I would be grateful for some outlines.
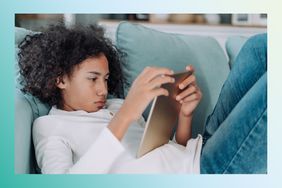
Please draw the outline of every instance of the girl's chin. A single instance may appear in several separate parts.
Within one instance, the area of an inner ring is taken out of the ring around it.
[[[86,110],[87,109],[83,110],[89,113],[97,112],[98,111],[104,107],[97,106],[96,108],[96,106],[93,108],[89,108]]]
[[[96,112],[102,109],[104,109],[104,105],[102,106],[96,106],[96,108],[90,111],[95,112]]]
[[[105,108],[105,104],[98,104],[100,105],[95,104],[94,105],[90,107],[90,106],[86,109],[85,107],[85,111],[89,112],[87,113],[96,112],[100,110]]]

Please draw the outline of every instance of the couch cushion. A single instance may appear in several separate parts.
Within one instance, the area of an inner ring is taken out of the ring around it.
[[[248,39],[247,37],[239,36],[231,36],[233,37],[229,37],[226,42],[226,50],[229,57],[229,65],[231,69],[239,52],[242,47],[247,40]]]
[[[144,27],[144,26],[127,22],[121,22],[117,28],[116,37],[116,44],[123,54],[124,60],[122,68],[124,75],[128,82],[125,86],[125,94],[127,94],[130,86],[139,73],[147,66],[167,67],[172,69],[176,72],[185,70],[185,66],[190,64],[194,66],[196,71],[197,81],[203,93],[203,99],[194,114],[193,124],[197,126],[193,126],[193,136],[202,131],[205,123],[206,118],[212,110],[215,104],[222,86],[229,72],[229,68],[227,60],[222,49],[214,38],[202,36],[195,36],[176,34],[165,33]],[[143,114],[146,119],[148,116],[150,105]]]

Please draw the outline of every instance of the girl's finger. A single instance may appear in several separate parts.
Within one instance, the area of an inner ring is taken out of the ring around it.
[[[149,84],[149,88],[152,89],[157,88],[164,84],[169,83],[174,83],[175,81],[175,79],[169,76],[159,76],[157,77],[150,82],[147,84]]]
[[[197,87],[193,85],[191,85],[179,94],[176,96],[176,100],[179,101],[197,91]]]
[[[186,70],[191,72],[194,73],[195,71],[194,67],[192,65],[188,65],[187,67],[186,65]]]
[[[169,96],[169,92],[165,89],[163,88],[157,88],[153,90],[152,93],[153,97],[152,95],[153,98],[159,96],[164,95],[165,96]]]
[[[144,81],[146,82],[150,82],[152,80],[156,77],[162,75],[172,75],[174,74],[173,70],[167,68],[153,67],[146,67],[143,72],[144,72],[144,74],[142,73],[143,78],[144,76]]]
[[[184,103],[189,102],[197,100],[199,100],[201,96],[200,97],[200,93],[196,92],[197,93],[193,93],[193,94],[186,97],[182,100],[179,102]]]
[[[191,75],[179,84],[179,89],[183,89],[189,85],[195,82],[196,80],[196,78],[194,74],[191,74]]]

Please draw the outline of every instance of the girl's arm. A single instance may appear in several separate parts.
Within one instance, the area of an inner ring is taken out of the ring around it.
[[[168,96],[168,92],[166,89],[159,87],[163,84],[168,83],[173,83],[174,79],[169,76],[173,74],[173,71],[166,68],[146,67],[139,76],[135,79],[123,104],[108,126],[108,127],[115,137],[119,140],[121,140],[126,132],[129,126],[133,121],[137,121],[142,115],[143,112],[148,105],[152,100],[154,98],[158,96],[163,95]]]
[[[180,144],[186,146],[187,142],[191,137],[192,127],[192,118],[194,110],[195,110],[199,103],[202,97],[202,94],[200,89],[197,85],[196,80],[196,78],[194,74],[192,74],[184,80],[179,86],[179,89],[182,89],[181,93],[176,96],[176,100],[180,102],[181,106],[179,115],[178,120],[178,127],[176,133],[176,142]],[[194,69],[191,65],[186,67],[186,70],[191,72],[194,73]]]
[[[37,162],[42,174],[87,174],[95,174],[108,173],[112,166],[115,160],[124,152],[124,148],[121,144],[111,132],[106,127],[98,136],[94,141],[85,154],[75,163],[73,162],[74,156],[74,152],[71,147],[71,143],[67,138],[60,136],[48,136],[44,137],[40,134],[41,130],[38,129],[34,131],[34,143]]]
[[[186,146],[187,141],[192,137],[192,115],[187,117],[179,115],[178,122],[178,124],[176,132],[176,136],[175,138],[177,143],[182,145],[185,146]]]

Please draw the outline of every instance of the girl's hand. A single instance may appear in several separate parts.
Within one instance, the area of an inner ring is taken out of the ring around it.
[[[193,73],[188,77],[180,84],[179,83],[179,88],[182,90],[181,93],[176,96],[176,100],[180,102],[181,103],[181,107],[180,111],[179,116],[186,117],[192,117],[193,112],[198,105],[202,97],[202,93],[196,82],[196,78],[194,74],[194,68],[190,65],[186,67],[187,72],[188,71],[190,71]]]
[[[168,83],[173,83],[176,81],[170,76],[173,75],[173,71],[169,69],[165,68],[150,67],[146,67],[142,72],[135,80],[132,85],[122,107],[124,114],[124,118],[128,118],[129,122],[138,120],[141,116],[143,112],[150,102],[156,97],[162,95],[168,96],[169,94],[166,89],[159,87],[163,84]]]

